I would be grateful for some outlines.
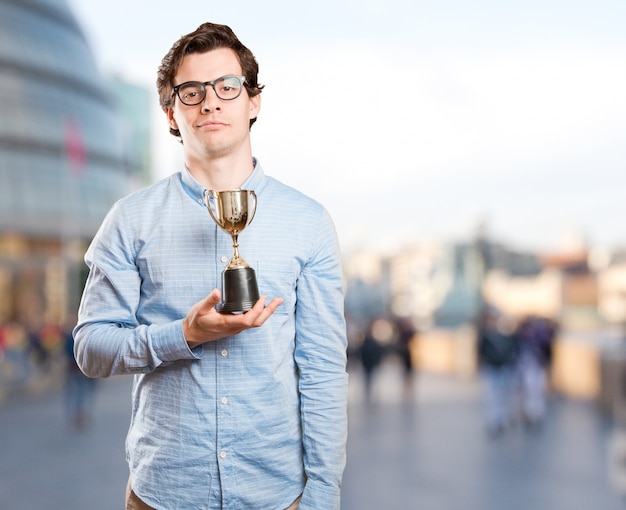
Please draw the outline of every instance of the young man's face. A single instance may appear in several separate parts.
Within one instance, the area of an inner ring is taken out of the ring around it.
[[[187,106],[175,95],[172,109],[166,110],[170,126],[180,131],[186,156],[202,161],[202,160],[228,156],[240,150],[249,150],[249,121],[257,116],[260,109],[260,94],[250,99],[244,86],[238,98],[231,100],[225,100],[218,98],[213,88],[207,84],[205,100],[196,106]],[[212,81],[227,75],[242,76],[242,70],[235,52],[228,48],[221,48],[202,53],[186,55],[175,77],[175,86],[191,81],[202,82]]]

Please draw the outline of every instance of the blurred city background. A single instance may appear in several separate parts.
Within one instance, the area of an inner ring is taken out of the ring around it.
[[[335,218],[344,258],[351,383],[351,435],[344,498],[344,509],[413,508],[517,508],[507,497],[540,509],[619,508],[626,486],[626,232],[621,223],[626,185],[626,32],[626,5],[618,1],[574,2],[461,2],[323,2],[299,7],[286,2],[208,6],[195,2],[90,2],[86,0],[0,0],[0,91],[4,99],[0,131],[0,502],[13,495],[11,488],[43,462],[47,467],[38,484],[22,490],[23,505],[6,508],[74,508],[67,500],[50,500],[58,491],[54,475],[73,477],[93,455],[109,460],[84,483],[84,491],[124,484],[123,433],[128,415],[128,381],[99,382],[84,389],[68,352],[68,338],[87,273],[81,257],[113,201],[180,168],[181,154],[158,109],[154,82],[159,61],[174,40],[206,20],[229,24],[260,60],[261,83],[267,83],[261,116],[253,131],[253,148],[268,173],[322,201]],[[496,439],[483,431],[485,390],[479,346],[485,311],[495,311],[518,339],[519,326],[531,319],[549,322],[554,328],[545,370],[547,407],[541,434],[525,439],[519,428]],[[68,382],[94,406],[74,401],[76,416],[56,416],[67,403]],[[55,443],[38,442],[38,453],[20,457],[27,432]],[[65,436],[57,430],[66,418],[72,421]],[[519,452],[536,450],[536,464]],[[69,452],[79,443],[86,457]]]

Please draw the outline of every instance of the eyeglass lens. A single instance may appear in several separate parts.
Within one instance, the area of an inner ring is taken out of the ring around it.
[[[212,86],[218,98],[225,100],[230,100],[235,99],[240,95],[242,88],[242,82],[240,78],[236,76],[226,76],[211,82],[204,83],[198,82],[188,82],[181,84],[178,90],[178,94],[181,101],[185,104],[189,106],[197,105],[204,101],[206,94],[206,86]]]

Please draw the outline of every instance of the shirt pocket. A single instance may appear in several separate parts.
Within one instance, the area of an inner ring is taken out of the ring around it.
[[[284,298],[283,304],[279,306],[275,313],[280,315],[294,313],[296,302],[296,294],[298,278],[300,273],[300,267],[296,260],[292,259],[280,259],[268,260],[255,260],[255,271],[260,294],[267,296],[268,301],[276,297]]]

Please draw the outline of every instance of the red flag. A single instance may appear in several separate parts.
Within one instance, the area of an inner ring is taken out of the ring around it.
[[[87,153],[80,124],[73,117],[65,120],[64,130],[65,148],[70,173],[76,177],[81,177],[86,168],[87,164]]]

